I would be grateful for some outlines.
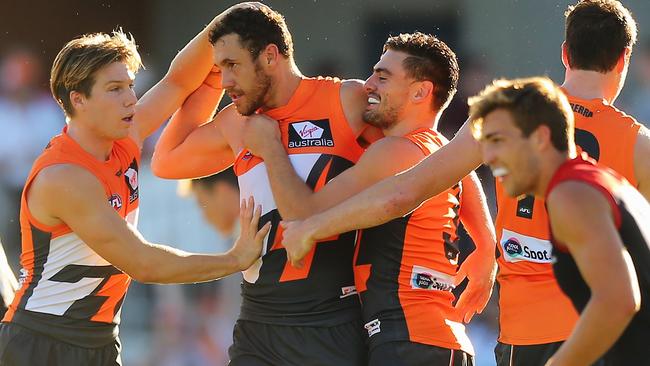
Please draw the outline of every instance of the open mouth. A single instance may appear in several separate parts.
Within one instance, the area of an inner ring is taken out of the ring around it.
[[[492,168],[492,173],[494,177],[500,181],[501,181],[509,174],[508,169],[507,169],[503,167],[494,167],[496,168]]]
[[[133,117],[134,115],[132,114],[130,115],[129,115],[121,119],[125,122],[130,123],[133,121]]]
[[[233,103],[234,103],[241,98],[242,94],[232,93],[230,93],[228,94]]]
[[[373,108],[380,103],[380,98],[377,96],[373,95],[369,95],[367,100],[368,104],[368,108]]]

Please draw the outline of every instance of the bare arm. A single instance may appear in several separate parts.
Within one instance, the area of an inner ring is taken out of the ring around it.
[[[136,111],[132,136],[134,140],[140,143],[157,129],[172,113],[178,109],[186,98],[194,91],[200,87],[213,66],[212,47],[209,41],[209,32],[213,24],[219,19],[218,15],[180,51],[172,61],[169,69],[165,76],[140,99],[136,105]]]
[[[438,194],[452,186],[481,164],[481,157],[478,145],[471,134],[467,122],[450,143],[442,147],[412,168],[400,174],[386,179],[358,194],[334,208],[308,219],[312,227],[316,228],[313,234],[316,241],[343,232],[380,225],[393,219],[402,216],[415,208],[425,200]]]
[[[650,159],[647,158],[650,157],[650,130],[643,125],[640,129],[635,146],[634,159],[634,170],[638,185],[638,189],[647,200],[650,201]]]
[[[495,255],[496,235],[483,190],[478,177],[473,172],[462,180],[463,189],[461,200],[460,218],[475,244],[476,248],[463,264],[459,272],[459,278],[466,276],[469,280],[468,285],[460,297],[456,305],[459,310],[464,321],[469,322],[475,313],[481,313],[490,298],[496,274],[497,265]]]
[[[566,244],[591,292],[591,296],[572,333],[552,358],[546,365],[591,365],[609,349],[620,336],[640,306],[640,292],[635,270],[629,254],[623,244],[615,226],[610,206],[603,194],[585,183],[573,182],[561,183],[548,197],[547,204],[553,235],[560,241]],[[618,285],[611,286],[612,282]]]
[[[247,268],[260,256],[263,238],[270,227],[264,227],[259,233],[256,229],[260,213],[259,206],[253,216],[252,210],[253,200],[242,206],[242,235],[230,251],[224,254],[209,255],[189,253],[166,246],[147,242],[140,234],[115,212],[113,208],[108,204],[105,191],[94,176],[82,168],[71,165],[57,165],[42,170],[34,181],[28,193],[28,202],[30,210],[40,221],[50,224],[64,222],[92,249],[103,258],[138,281],[161,283],[182,283],[206,281],[216,279]]]
[[[183,114],[190,113],[193,108],[189,105],[180,109],[172,118],[164,130],[156,145],[152,160],[152,170],[155,175],[162,178],[173,179],[196,178],[216,173],[232,165],[234,161],[234,154],[226,138],[228,126],[234,125],[241,118],[232,104],[220,111],[212,121],[204,124],[192,118],[188,118]],[[187,103],[192,103],[189,99]]]
[[[283,219],[288,220],[302,219],[330,208],[386,177],[392,176],[412,166],[425,157],[418,147],[408,140],[400,137],[387,137],[372,144],[355,165],[340,174],[329,182],[322,182],[314,190],[305,183],[306,177],[298,176],[280,140],[276,121],[264,116],[257,115],[250,118],[246,123],[244,138],[245,145],[254,155],[262,157],[265,163],[274,198]]]

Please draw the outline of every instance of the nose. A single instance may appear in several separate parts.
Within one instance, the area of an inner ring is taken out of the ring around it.
[[[488,165],[493,165],[496,161],[496,156],[495,149],[491,148],[488,143],[481,142],[480,145],[481,147],[481,151],[483,162]]]
[[[364,88],[367,93],[370,93],[376,90],[376,86],[374,80],[373,75],[372,75],[368,77],[364,83]]]
[[[234,87],[235,85],[234,79],[232,73],[222,69],[221,85],[223,89],[228,89]]]
[[[133,105],[137,102],[138,99],[134,89],[131,88],[130,87],[125,100],[125,106],[128,107],[132,106]]]

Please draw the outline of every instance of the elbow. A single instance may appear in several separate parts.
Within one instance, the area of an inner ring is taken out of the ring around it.
[[[140,263],[134,268],[126,273],[133,279],[138,282],[146,284],[151,284],[160,283],[160,279],[156,275],[156,271],[151,266],[146,263]]]
[[[170,171],[168,167],[173,165],[166,161],[163,156],[159,153],[155,152],[152,157],[151,164],[151,170],[153,174],[157,177],[165,179],[177,179]]]
[[[417,207],[420,203],[420,201],[413,191],[406,190],[408,191],[397,191],[397,193],[387,197],[386,206],[386,210],[388,215],[392,217],[398,217],[402,216],[406,214]]]

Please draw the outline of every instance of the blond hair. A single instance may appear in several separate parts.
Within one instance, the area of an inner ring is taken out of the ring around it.
[[[67,43],[57,55],[52,66],[50,78],[50,88],[54,98],[64,111],[67,117],[72,117],[75,113],[70,100],[70,91],[77,91],[88,97],[95,82],[94,74],[100,69],[114,62],[124,62],[130,71],[136,72],[143,66],[133,36],[125,34],[120,28],[110,34],[102,33],[86,34]]]
[[[569,103],[562,90],[546,77],[534,77],[510,80],[501,79],[494,81],[476,96],[469,98],[471,127],[474,136],[480,136],[482,128],[483,119],[492,112],[498,109],[504,109],[510,112],[516,126],[522,131],[523,135],[527,137],[541,125],[547,125],[551,131],[551,140],[555,148],[560,151],[568,151],[570,144],[574,137],[574,117]]]

